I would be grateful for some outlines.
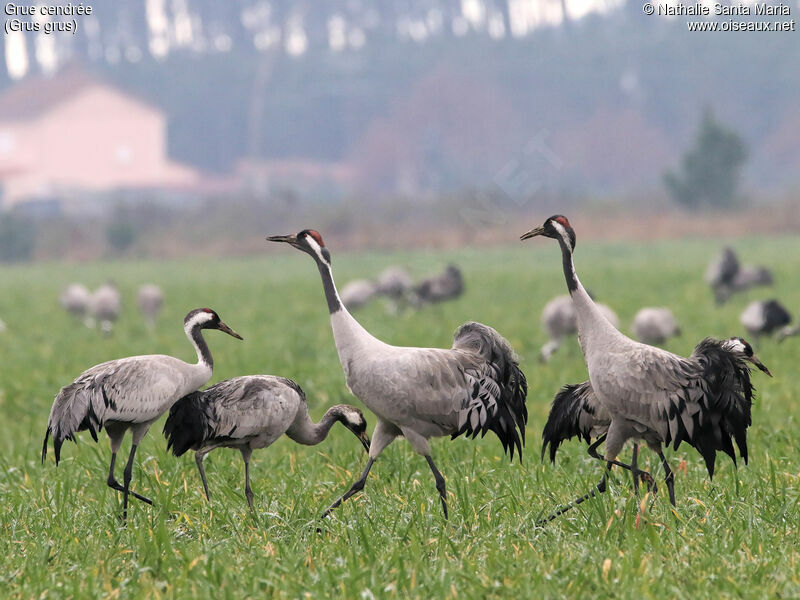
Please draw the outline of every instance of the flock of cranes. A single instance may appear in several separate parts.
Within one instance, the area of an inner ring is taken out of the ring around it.
[[[390,314],[395,314],[408,306],[419,307],[455,299],[462,295],[465,288],[461,271],[456,265],[450,264],[442,272],[425,278],[415,284],[407,270],[399,266],[392,266],[385,269],[374,279],[358,279],[348,282],[341,290],[340,297],[343,304],[349,311],[354,311],[381,297],[386,298],[388,302],[387,309]]]
[[[128,496],[151,504],[151,500],[130,489],[136,448],[157,418],[169,411],[163,432],[175,457],[192,449],[207,499],[211,499],[202,460],[212,450],[222,447],[239,449],[245,465],[245,498],[253,511],[249,464],[252,451],[267,447],[284,434],[299,444],[320,444],[337,421],[354,433],[369,454],[361,476],[322,513],[323,518],[363,488],[371,469],[382,451],[398,437],[404,437],[430,468],[446,519],[449,513],[445,479],[432,457],[430,438],[495,434],[510,459],[521,454],[526,439],[528,381],[509,342],[489,325],[469,321],[456,330],[451,348],[396,347],[375,338],[353,317],[334,283],[330,252],[318,231],[304,230],[296,234],[267,237],[269,241],[287,244],[311,257],[319,272],[335,343],[348,389],[378,418],[370,441],[365,417],[358,408],[347,405],[333,406],[316,425],[310,420],[304,391],[292,380],[274,375],[254,375],[231,378],[200,391],[212,374],[213,360],[202,331],[214,328],[242,340],[211,308],[192,309],[184,319],[184,332],[197,352],[197,363],[189,364],[167,355],[134,356],[94,365],[60,390],[53,403],[42,449],[43,463],[51,436],[57,465],[63,442],[88,429],[93,438],[105,427],[112,449],[107,485],[123,493],[123,519],[127,516]],[[615,314],[596,303],[578,279],[573,260],[577,237],[567,218],[558,214],[521,236],[522,241],[539,236],[553,239],[559,244],[568,295],[554,300],[545,310],[562,328],[550,332],[553,343],[576,332],[588,369],[588,381],[566,385],[556,394],[543,433],[542,457],[549,446],[552,461],[560,444],[576,435],[590,442],[589,454],[606,464],[602,479],[593,489],[548,517],[548,521],[606,488],[608,470],[615,465],[631,471],[635,492],[642,480],[656,492],[655,478],[637,465],[640,442],[659,456],[671,504],[675,505],[674,476],[662,448],[687,443],[700,453],[712,478],[718,450],[736,460],[735,444],[743,461],[748,462],[746,431],[751,424],[752,385],[751,366],[772,375],[743,338],[703,339],[688,358],[654,347],[679,329],[668,309],[647,308],[633,320],[638,342],[619,332]],[[114,466],[123,438],[129,429],[133,437],[122,485],[115,479]],[[453,273],[445,274],[451,283],[428,282],[428,291],[443,289],[452,294]],[[630,464],[618,460],[628,441],[633,443]],[[394,282],[406,279],[397,270]],[[464,289],[459,271],[457,288]]]
[[[122,311],[122,299],[121,292],[113,281],[108,281],[92,292],[84,285],[80,283],[72,283],[62,290],[59,300],[61,305],[65,310],[90,328],[98,327],[103,334],[110,335]],[[143,316],[146,326],[150,329],[154,328],[159,314],[163,306],[164,298],[163,293],[157,285],[150,283],[139,286],[137,294],[137,305]]]

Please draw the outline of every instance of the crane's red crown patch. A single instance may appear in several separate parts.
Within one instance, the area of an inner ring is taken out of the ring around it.
[[[558,216],[555,220],[565,227],[571,228],[571,226],[567,218],[562,216]]]
[[[325,247],[321,234],[315,230],[308,230],[308,234],[322,247]]]

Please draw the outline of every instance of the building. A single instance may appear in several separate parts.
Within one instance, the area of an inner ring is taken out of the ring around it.
[[[54,202],[65,208],[72,202],[79,204],[86,198],[115,189],[177,189],[193,187],[200,177],[193,169],[170,160],[167,154],[167,123],[164,113],[152,105],[121,90],[78,68],[68,68],[51,77],[31,77],[0,94],[0,204],[5,209],[29,202]]]

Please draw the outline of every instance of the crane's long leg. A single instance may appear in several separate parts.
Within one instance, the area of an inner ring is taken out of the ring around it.
[[[437,489],[439,493],[441,501],[445,519],[448,520],[448,511],[446,499],[446,493],[445,480],[444,478],[435,465],[431,456],[429,455],[424,455],[433,473],[435,480]]]
[[[395,426],[383,421],[379,421],[375,428],[370,446],[368,462],[364,470],[359,478],[343,496],[337,500],[326,509],[320,518],[325,518],[336,508],[343,502],[364,488],[365,482],[372,466],[379,455],[397,436],[401,432]]]
[[[253,501],[254,495],[251,488],[250,481],[249,465],[252,449],[248,446],[239,448],[241,452],[245,465],[245,495],[251,512],[254,512],[253,505]]]
[[[638,483],[637,478],[640,478],[647,483],[649,489],[651,489],[655,492],[658,490],[654,479],[649,472],[638,469],[638,466],[626,464],[616,460],[609,461],[613,464],[629,470],[633,473],[634,481],[634,489],[638,491]],[[590,456],[599,460],[608,462],[606,457],[597,452],[597,447],[606,440],[607,434],[603,434],[596,439],[589,447],[587,451]],[[638,445],[634,444],[634,457],[638,452]]]
[[[208,451],[199,450],[195,452],[195,461],[200,474],[206,497],[210,503],[210,495],[206,477],[203,462],[206,455]]]
[[[662,462],[663,467],[665,472],[665,481],[667,485],[669,496],[670,501],[673,506],[676,506],[675,496],[674,489],[674,473],[670,468],[666,459],[661,449],[658,454]]]
[[[605,492],[607,488],[607,476],[614,463],[612,462],[607,462],[603,475],[599,483],[591,490],[586,494],[578,498],[544,519],[537,521],[537,525],[543,525],[553,520],[566,512],[572,508],[593,497],[599,492],[601,494]]]
[[[127,520],[127,508],[130,483],[132,476],[132,469],[137,446],[137,444],[132,444],[128,460],[125,467],[123,485],[124,485],[123,494],[123,520]]]
[[[352,484],[351,488],[347,492],[328,507],[322,515],[322,519],[326,517],[343,502],[364,488],[366,480],[371,468],[375,461],[372,457],[370,457],[364,470],[358,480]]]
[[[107,485],[117,491],[124,492],[125,488],[115,479],[114,470],[117,454],[116,452],[112,452],[111,462],[109,469],[109,474],[107,480]],[[139,500],[151,505],[153,504],[152,500],[129,490],[129,494]]]

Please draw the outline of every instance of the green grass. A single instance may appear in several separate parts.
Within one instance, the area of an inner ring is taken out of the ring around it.
[[[387,449],[373,469],[365,491],[341,506],[317,533],[317,517],[360,473],[366,457],[357,440],[340,426],[318,447],[300,447],[285,438],[253,456],[252,470],[256,515],[250,516],[243,493],[243,467],[237,451],[217,450],[206,461],[213,501],[206,503],[192,457],[167,456],[159,420],[140,446],[133,488],[155,500],[154,508],[133,501],[127,528],[120,527],[121,496],[104,485],[110,449],[104,433],[98,445],[84,431],[77,445],[65,444],[60,467],[38,460],[53,395],[86,368],[110,358],[146,353],[167,353],[193,361],[193,351],[180,330],[183,316],[192,307],[211,306],[246,339],[243,343],[213,331],[206,334],[217,363],[212,382],[241,374],[272,373],[294,378],[305,389],[315,420],[334,402],[359,403],[347,393],[333,343],[318,275],[311,259],[287,248],[269,248],[259,259],[6,267],[1,269],[0,316],[6,323],[0,384],[0,598],[281,598],[285,597],[556,598],[570,597],[673,598],[784,598],[800,596],[800,455],[798,440],[800,339],[757,342],[755,350],[776,376],[753,375],[759,392],[749,433],[750,465],[737,468],[721,455],[714,481],[709,483],[700,456],[687,445],[667,454],[675,468],[685,459],[687,468],[676,473],[677,510],[661,495],[646,511],[646,523],[637,523],[637,503],[628,477],[618,473],[605,495],[582,505],[543,529],[534,520],[589,489],[601,476],[601,466],[586,456],[584,445],[574,440],[561,448],[556,466],[539,462],[540,435],[553,395],[562,384],[587,378],[577,341],[569,341],[546,367],[535,360],[544,336],[538,321],[541,308],[551,296],[565,292],[557,245],[547,240],[498,249],[366,255],[333,254],[337,281],[377,273],[384,265],[407,264],[417,276],[437,270],[450,259],[465,267],[466,294],[456,302],[391,318],[376,304],[357,314],[373,334],[392,344],[449,347],[453,330],[467,319],[494,325],[517,348],[530,384],[528,442],[524,464],[507,462],[495,437],[433,441],[434,458],[447,479],[451,518],[445,523],[428,465],[401,439]],[[741,334],[737,316],[748,300],[776,295],[794,312],[800,310],[800,241],[782,238],[736,243],[748,261],[775,265],[777,288],[756,290],[716,309],[702,280],[706,259],[719,249],[718,243],[687,241],[643,245],[579,243],[576,260],[584,284],[619,313],[625,329],[641,305],[669,305],[680,321],[685,335],[668,343],[668,349],[687,355],[702,337]],[[113,339],[105,339],[70,320],[57,305],[58,290],[73,279],[94,286],[113,276],[125,294],[126,306]],[[166,290],[167,304],[158,331],[150,335],[137,317],[133,298],[138,283],[156,281]],[[657,462],[646,450],[643,458],[659,478]]]

